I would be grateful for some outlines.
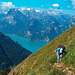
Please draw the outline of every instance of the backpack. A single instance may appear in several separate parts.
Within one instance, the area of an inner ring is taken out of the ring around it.
[[[59,54],[63,53],[63,50],[65,49],[61,48],[60,48],[59,52],[61,53]]]
[[[64,49],[65,49],[65,46],[61,45],[57,46],[60,47]]]
[[[61,49],[62,47],[64,51],[65,47],[66,46],[61,45]]]
[[[57,47],[61,47],[59,51],[60,54],[63,54],[65,47],[66,46],[60,45]]]

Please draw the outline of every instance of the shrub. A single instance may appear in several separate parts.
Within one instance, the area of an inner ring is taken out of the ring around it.
[[[10,73],[10,68],[5,68],[4,73],[4,75],[8,75],[9,71]]]

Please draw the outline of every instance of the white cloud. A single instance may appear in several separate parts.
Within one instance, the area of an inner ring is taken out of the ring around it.
[[[59,7],[59,4],[54,4],[51,6],[58,7]]]
[[[1,9],[10,8],[15,8],[15,5],[12,4],[12,2],[1,2],[1,6],[0,4]]]

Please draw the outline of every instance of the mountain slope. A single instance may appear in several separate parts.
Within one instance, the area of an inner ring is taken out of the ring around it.
[[[66,46],[66,49],[68,45],[69,47],[69,44],[75,40],[75,26],[73,27],[62,34],[53,40],[49,43],[39,50],[34,54],[31,55],[26,59],[14,68],[9,74],[10,75],[18,75],[16,74],[21,75],[55,75],[53,74],[57,75],[60,74],[58,75],[63,75],[62,70],[63,72],[63,69],[59,69],[54,66],[53,65],[55,61],[56,63],[56,54],[54,57],[54,52],[58,46],[58,45],[62,44],[62,45]],[[75,69],[75,67],[73,71],[74,73]],[[67,56],[66,54],[65,58]],[[67,66],[66,64],[65,67]],[[74,46],[75,46],[74,44],[73,46]],[[75,48],[75,47],[74,47],[72,48]],[[73,63],[75,63],[74,61]]]
[[[72,16],[67,14],[56,14],[58,15],[53,15],[53,16],[62,26],[64,24],[72,18]]]
[[[2,70],[6,67],[10,67],[8,66],[12,65],[10,66],[14,65],[12,61],[11,62],[7,55],[2,46],[0,44],[0,70]]]
[[[72,27],[75,26],[75,16],[74,16],[67,22],[66,22],[62,28],[63,28],[63,31]]]
[[[19,64],[19,63],[29,56],[31,54],[33,54],[31,52],[24,48],[16,42],[12,41],[8,36],[6,36],[0,32],[0,69],[3,69],[10,66]]]

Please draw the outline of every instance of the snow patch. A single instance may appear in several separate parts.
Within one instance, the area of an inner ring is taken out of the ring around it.
[[[27,35],[29,36],[32,35],[30,31],[27,31]]]
[[[7,20],[5,21],[9,22],[9,24],[15,25],[16,23],[16,22],[13,18],[13,16],[6,16],[8,17],[4,17],[3,20]]]
[[[40,10],[35,10],[36,12],[40,12]]]

